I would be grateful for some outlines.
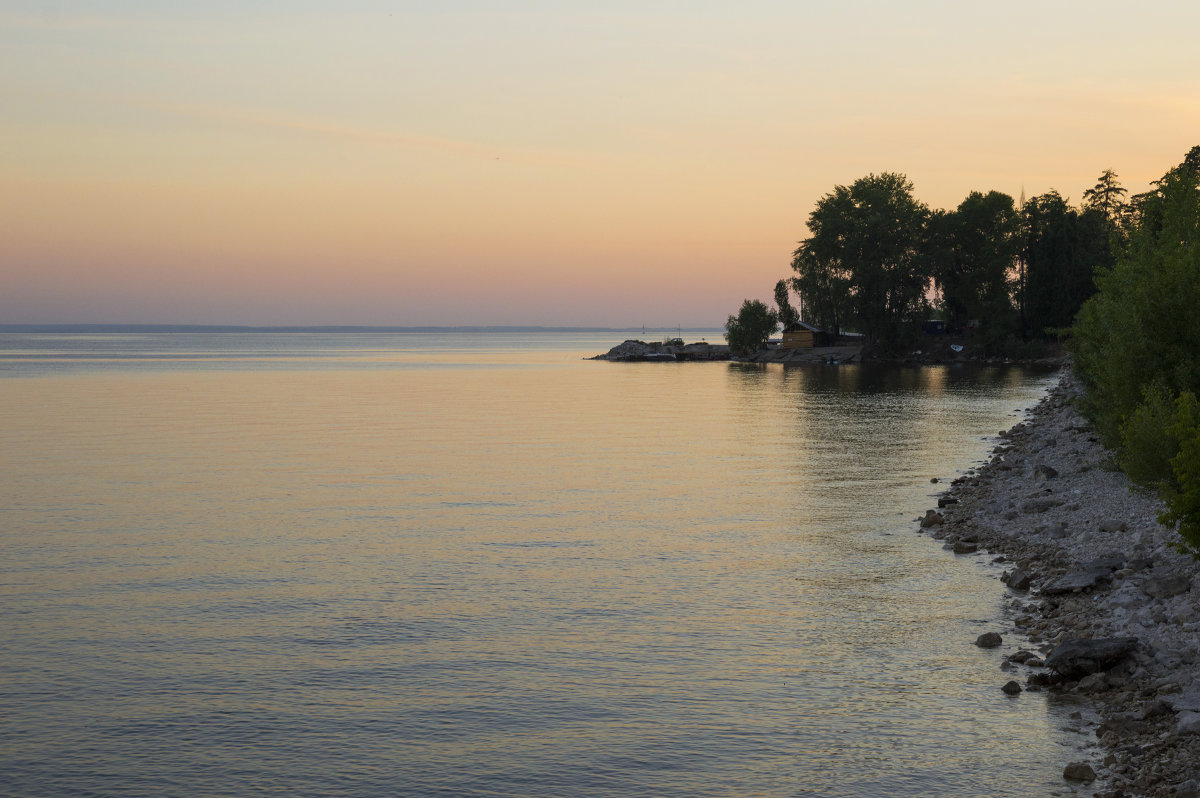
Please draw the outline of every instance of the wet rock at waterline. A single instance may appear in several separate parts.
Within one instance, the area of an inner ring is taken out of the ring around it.
[[[1046,666],[1067,678],[1079,679],[1091,674],[1107,670],[1115,666],[1136,649],[1138,642],[1137,638],[1126,637],[1122,638],[1092,639],[1069,639],[1060,644],[1046,659]]]
[[[975,645],[981,648],[995,648],[1001,645],[1003,641],[1002,636],[995,632],[988,632],[979,636],[975,641]]]

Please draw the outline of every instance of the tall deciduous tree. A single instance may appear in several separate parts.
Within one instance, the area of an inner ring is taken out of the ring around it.
[[[1014,269],[1020,248],[1020,219],[1011,196],[995,191],[986,193],[971,192],[953,213],[938,212],[931,218],[929,248],[933,273],[940,289],[947,320],[953,326],[963,326],[967,320],[979,320],[986,340],[999,342],[1016,330],[1016,313],[1011,301],[1016,286]]]
[[[810,235],[794,253],[793,268],[806,311],[813,308],[816,322],[838,332],[844,314],[873,341],[896,342],[922,320],[927,309],[926,290],[930,282],[922,246],[930,210],[912,196],[913,184],[901,173],[884,173],[861,178],[849,186],[839,186],[819,200],[808,220]]]
[[[800,320],[799,315],[790,303],[789,290],[789,284],[787,280],[781,279],[776,284],[774,293],[777,309],[776,313],[779,324],[785,329]]]

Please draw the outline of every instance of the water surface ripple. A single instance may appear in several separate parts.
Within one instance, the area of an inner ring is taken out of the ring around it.
[[[1069,792],[1058,775],[1072,753],[1061,710],[1035,695],[1003,696],[997,656],[969,644],[1003,613],[1001,590],[987,572],[913,532],[936,477],[950,477],[984,455],[985,440],[1042,392],[1049,376],[1015,369],[821,367],[789,370],[733,364],[607,364],[579,360],[614,343],[608,335],[180,335],[176,336],[0,336],[0,705],[0,795],[601,796],[1018,796]]]

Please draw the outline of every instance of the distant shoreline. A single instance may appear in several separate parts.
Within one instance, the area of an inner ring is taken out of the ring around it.
[[[531,333],[535,332],[556,333],[676,333],[681,329],[691,332],[723,332],[723,328],[691,327],[650,328],[636,327],[594,327],[494,325],[437,326],[303,325],[263,326],[182,324],[0,324],[0,333],[261,333],[284,333],[303,332],[326,333]]]

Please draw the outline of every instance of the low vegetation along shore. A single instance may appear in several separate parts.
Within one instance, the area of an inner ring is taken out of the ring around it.
[[[1003,565],[1010,611],[1008,624],[981,636],[974,644],[997,651],[997,688],[1018,701],[1028,690],[1073,695],[1085,702],[1073,717],[1076,731],[1089,736],[1091,756],[1068,767],[1063,778],[1093,783],[1097,796],[1200,796],[1200,609],[1200,561],[1181,550],[1178,533],[1159,524],[1160,502],[1150,494],[1136,492],[1128,478],[1111,466],[1111,455],[1076,408],[1082,388],[1068,370],[1057,385],[1017,426],[1003,433],[987,464],[954,481],[920,522],[921,530],[941,540],[954,554],[980,556]]]

